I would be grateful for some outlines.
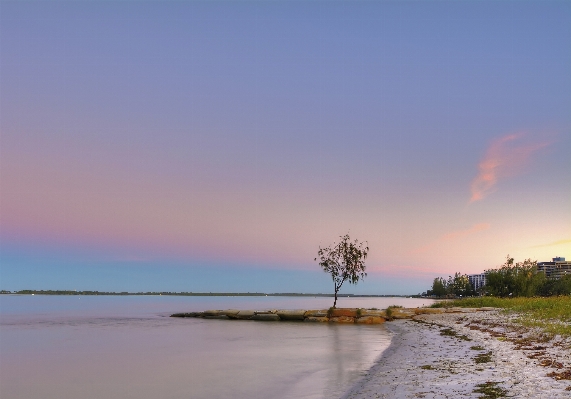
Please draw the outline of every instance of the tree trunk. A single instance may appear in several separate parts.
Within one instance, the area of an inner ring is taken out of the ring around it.
[[[337,296],[337,294],[338,290],[335,290],[335,296],[333,308],[336,308]]]

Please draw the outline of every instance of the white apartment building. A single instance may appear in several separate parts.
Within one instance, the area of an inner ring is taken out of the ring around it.
[[[484,286],[485,286],[486,282],[486,274],[484,273],[479,273],[481,274],[476,274],[468,275],[468,277],[469,281],[473,288],[477,291]]]
[[[547,277],[551,278],[558,279],[566,275],[571,275],[571,261],[566,261],[564,257],[554,257],[551,262],[537,262],[537,268],[538,272],[543,272]]]

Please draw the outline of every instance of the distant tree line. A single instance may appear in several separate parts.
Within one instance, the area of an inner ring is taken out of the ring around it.
[[[454,276],[450,276],[446,279],[439,277],[434,279],[432,289],[427,291],[427,296],[448,297],[459,297],[476,296],[476,292],[470,283],[467,275],[456,272]]]
[[[559,278],[549,278],[542,272],[537,272],[537,261],[527,259],[522,262],[514,263],[514,259],[508,255],[504,264],[499,269],[486,270],[486,285],[484,288],[484,294],[501,297],[516,296],[523,296],[527,297],[538,296],[571,295],[571,275],[566,275]]]
[[[440,277],[434,279],[432,289],[427,291],[427,295],[441,297],[461,297],[481,295],[488,295],[500,297],[515,297],[522,296],[526,297],[539,296],[571,295],[571,275],[565,275],[560,278],[548,278],[545,273],[537,271],[537,262],[530,259],[515,263],[513,258],[508,255],[504,264],[496,269],[485,270],[486,280],[486,285],[477,292],[470,283],[467,275],[456,273],[454,277],[450,276],[447,280]]]

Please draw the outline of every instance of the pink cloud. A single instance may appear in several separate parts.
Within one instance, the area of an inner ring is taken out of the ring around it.
[[[520,143],[524,133],[517,133],[502,137],[493,141],[487,150],[485,155],[479,164],[479,173],[474,179],[471,184],[471,196],[470,203],[481,200],[489,194],[497,184],[499,180],[517,174],[528,164],[530,159],[533,154],[542,148],[546,147],[553,142],[549,141],[527,144]]]
[[[412,252],[415,253],[423,253],[428,251],[439,244],[458,240],[479,232],[490,229],[490,223],[478,223],[467,229],[454,231],[443,235],[437,240],[431,243],[417,249]]]

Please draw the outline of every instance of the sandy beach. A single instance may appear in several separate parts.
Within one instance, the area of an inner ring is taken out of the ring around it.
[[[465,310],[458,313],[430,314],[419,315],[410,320],[397,320],[385,324],[394,335],[390,346],[359,383],[344,395],[342,399],[399,398],[486,398],[503,397],[545,399],[571,398],[571,341],[557,336],[549,340],[537,330],[523,328],[512,322],[510,317],[495,311],[480,312]]]

